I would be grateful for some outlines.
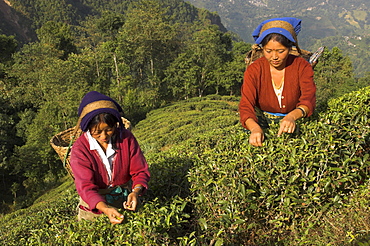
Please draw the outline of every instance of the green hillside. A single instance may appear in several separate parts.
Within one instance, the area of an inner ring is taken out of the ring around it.
[[[213,11],[219,15],[224,26],[229,30],[238,34],[244,41],[253,43],[254,41],[251,34],[258,24],[267,19],[286,16],[290,16],[302,19],[302,29],[298,37],[301,48],[314,51],[318,48],[317,41],[330,49],[336,46],[340,48],[344,53],[350,57],[354,64],[354,69],[357,76],[363,76],[370,71],[367,61],[370,55],[369,47],[370,31],[370,1],[366,0],[353,0],[349,1],[343,0],[328,1],[316,0],[307,0],[303,1],[297,0],[255,0],[251,1],[237,0],[189,0],[188,2],[198,7]]]
[[[78,198],[71,179],[66,177],[62,185],[41,197],[30,207],[0,217],[0,241],[5,245],[277,245],[362,245],[369,242],[369,194],[368,186],[370,161],[369,157],[370,143],[370,86],[330,101],[328,110],[300,123],[302,131],[300,135],[276,137],[277,127],[273,125],[267,135],[265,145],[259,149],[248,145],[248,134],[241,129],[237,112],[238,97],[210,96],[182,101],[151,111],[146,119],[138,123],[133,131],[140,143],[150,166],[152,177],[149,191],[143,198],[143,205],[137,213],[123,212],[126,220],[123,224],[114,226],[104,217],[92,222],[76,222],[75,208]]]
[[[238,40],[224,29],[217,14],[194,6],[181,0],[136,0],[128,1],[80,0],[28,0],[10,1],[0,0],[0,174],[1,205],[0,210],[0,244],[11,245],[274,245],[335,245],[356,244],[366,241],[369,227],[368,185],[369,175],[369,74],[361,78],[354,77],[352,61],[338,48],[328,46],[315,69],[315,82],[317,86],[317,111],[312,119],[301,121],[302,135],[276,137],[277,125],[273,125],[263,148],[253,148],[248,143],[248,135],[241,127],[237,110],[245,66],[244,59],[252,45]],[[105,217],[95,221],[77,223],[75,209],[78,199],[72,180],[67,176],[61,162],[49,143],[50,138],[58,133],[76,125],[78,106],[83,95],[93,90],[106,94],[122,105],[124,116],[130,120],[150,166],[152,177],[149,190],[143,198],[143,207],[136,213],[123,211],[127,219],[122,225],[112,226]],[[360,47],[356,54],[360,57],[367,41],[350,38],[347,41]],[[340,45],[331,37],[327,37],[331,45]]]
[[[39,37],[37,30],[50,21],[61,22],[75,27],[82,26],[95,17],[101,16],[105,16],[106,20],[95,20],[95,24],[99,26],[98,28],[111,32],[118,28],[122,20],[118,20],[124,14],[128,12],[131,5],[137,3],[142,6],[146,5],[145,1],[137,0],[126,1],[116,0],[105,1],[97,0],[83,0],[79,1],[59,0],[0,0],[0,34],[11,35],[15,37],[21,44],[37,41]],[[181,0],[161,0],[161,4],[167,8],[167,14],[174,15],[173,22],[186,22],[191,23],[196,21],[200,12],[205,18],[210,19],[211,23],[219,26],[223,31],[227,31],[222,24],[218,15],[210,13],[206,13],[202,10],[198,10],[193,6]],[[73,31],[79,32],[82,28],[77,28]],[[110,24],[114,25],[114,28],[107,26]],[[113,18],[112,13],[116,13]],[[112,23],[103,23],[104,21]]]
[[[366,0],[353,0],[349,1],[343,0],[330,1],[312,0],[301,1],[297,0],[256,0],[250,1],[236,0],[232,1],[224,0],[188,0],[196,6],[217,12],[220,16],[226,28],[237,33],[246,41],[253,42],[251,33],[258,24],[262,21],[271,18],[285,16],[291,16],[303,19],[302,26],[304,31],[300,35],[302,38],[302,44],[307,44],[311,38],[320,39],[331,36],[353,36],[358,35],[363,37],[370,34],[369,15],[370,3]]]

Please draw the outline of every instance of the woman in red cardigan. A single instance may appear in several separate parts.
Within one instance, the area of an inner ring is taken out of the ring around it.
[[[261,45],[263,50],[263,57],[258,59],[248,66],[244,74],[244,80],[241,91],[241,98],[239,106],[240,118],[242,126],[250,131],[249,143],[254,146],[262,146],[264,139],[264,134],[263,129],[268,128],[269,123],[273,121],[281,123],[277,135],[279,136],[283,133],[294,133],[297,128],[296,121],[301,118],[311,116],[314,110],[316,103],[316,88],[313,78],[313,69],[309,62],[300,57],[289,54],[290,50],[294,45],[299,50],[296,36],[300,30],[301,24],[301,20],[294,18],[279,18],[271,19],[261,23],[258,28],[254,31],[253,35],[257,44]]]
[[[125,129],[121,116],[122,109],[113,99],[98,92],[93,91],[86,94],[82,100],[79,109],[79,126],[84,133],[76,140],[72,147],[70,162],[75,179],[75,183],[77,191],[80,196],[80,202],[78,208],[79,213],[78,219],[92,219],[103,214],[107,216],[112,224],[117,224],[123,222],[123,215],[118,212],[117,208],[122,208],[135,211],[139,202],[139,196],[147,189],[150,176],[147,163],[137,141],[131,132]]]

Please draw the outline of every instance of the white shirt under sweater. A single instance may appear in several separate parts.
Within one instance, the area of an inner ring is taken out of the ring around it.
[[[99,144],[97,140],[90,135],[92,134],[88,131],[87,130],[87,134],[90,147],[90,150],[97,150],[98,153],[107,171],[109,177],[109,181],[113,180],[112,179],[112,166],[113,160],[115,156],[116,151],[114,150],[112,146],[111,140],[110,138],[105,154],[102,148]]]
[[[280,108],[281,108],[282,93],[284,86],[284,82],[283,85],[278,89],[275,88],[275,86],[273,86],[274,90],[278,100]]]

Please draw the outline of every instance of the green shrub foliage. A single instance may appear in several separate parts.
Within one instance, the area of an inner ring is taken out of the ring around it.
[[[0,240],[7,245],[158,245],[324,245],[331,242],[310,239],[309,233],[322,228],[325,216],[338,213],[351,204],[365,206],[368,202],[360,200],[367,188],[363,186],[369,178],[369,158],[370,140],[369,113],[370,87],[330,100],[328,110],[299,122],[301,133],[297,135],[284,135],[277,137],[278,125],[273,125],[266,133],[266,140],[263,147],[257,148],[248,144],[249,134],[243,130],[238,121],[237,107],[238,97],[209,96],[180,102],[152,111],[147,118],[138,124],[133,131],[142,146],[151,169],[150,189],[144,197],[142,207],[135,213],[124,211],[125,223],[115,226],[111,225],[105,216],[92,222],[85,221],[77,222],[75,208],[78,198],[70,177],[63,185],[40,198],[29,208],[16,211],[0,218]],[[358,235],[359,242],[366,242],[366,235],[359,236],[360,228],[351,228],[338,244],[353,242]],[[359,194],[355,203],[348,198],[355,197]],[[328,234],[323,233],[328,241]]]
[[[350,60],[337,48],[325,52],[315,70],[315,78],[318,88],[318,110],[314,117],[300,121],[301,135],[276,137],[278,125],[272,125],[263,148],[254,148],[248,144],[248,134],[241,127],[237,110],[239,98],[225,95],[239,95],[245,65],[243,60],[251,45],[243,42],[223,27],[217,14],[193,6],[181,0],[87,1],[60,1],[22,0],[11,2],[14,16],[18,16],[22,33],[29,29],[32,40],[22,36],[0,36],[0,45],[6,47],[0,55],[0,98],[2,110],[0,114],[0,173],[1,213],[11,213],[6,215],[0,214],[0,243],[7,245],[248,245],[284,244],[305,245],[318,244],[319,236],[309,238],[311,232],[318,232],[326,225],[323,218],[329,214],[333,216],[357,203],[349,201],[349,197],[355,197],[363,207],[368,202],[358,194],[365,194],[367,189],[360,186],[368,181],[369,149],[369,88],[345,94],[369,85],[369,76],[354,79]],[[49,144],[49,139],[55,134],[75,125],[77,121],[77,109],[82,96],[90,90],[97,90],[114,98],[123,106],[125,117],[130,120],[150,166],[152,177],[149,190],[143,198],[143,207],[136,213],[125,213],[126,219],[122,225],[111,226],[105,217],[92,222],[76,222],[75,208],[78,198],[71,180],[52,190],[66,174],[58,157]],[[346,236],[334,239],[340,245],[360,237],[362,242],[367,241],[365,226],[342,230]],[[321,244],[326,246],[329,242],[322,239]],[[324,233],[327,239],[331,231]]]
[[[1,218],[1,240],[8,245],[46,245],[51,243],[73,245],[246,245],[277,244],[291,245],[291,233],[296,232],[303,236],[294,239],[297,244],[307,242],[307,233],[320,225],[321,218],[343,208],[369,178],[369,136],[370,132],[369,117],[370,88],[365,88],[330,101],[328,111],[317,114],[313,118],[300,121],[301,134],[276,137],[279,125],[272,125],[266,135],[267,139],[260,149],[248,144],[249,135],[239,125],[236,111],[238,98],[211,96],[180,102],[151,112],[147,119],[139,123],[134,131],[142,146],[151,168],[152,178],[148,192],[143,198],[143,205],[137,213],[123,212],[126,219],[122,225],[112,226],[104,216],[93,222],[77,222],[75,208],[78,198],[70,179],[57,189],[37,200],[31,208],[17,211]],[[349,243],[354,238],[347,238]]]
[[[306,120],[300,123],[301,135],[276,137],[279,125],[273,125],[267,134],[267,139],[262,148],[255,148],[248,144],[248,135],[237,128],[216,133],[217,137],[203,137],[201,146],[195,142],[189,144],[191,149],[197,150],[198,157],[189,173],[189,180],[193,194],[199,230],[206,240],[218,240],[225,243],[237,245],[242,242],[249,242],[253,244],[277,242],[290,231],[314,226],[327,209],[343,205],[350,193],[356,191],[357,187],[369,176],[369,115],[370,89],[364,89],[330,101],[330,109],[325,113],[319,114],[316,119]]]
[[[204,9],[199,9],[181,0],[90,1],[23,0],[10,1],[13,15],[4,14],[4,27],[18,17],[21,36],[0,36],[0,46],[6,47],[0,58],[0,100],[3,104],[1,113],[0,136],[5,140],[0,142],[0,180],[3,206],[0,212],[6,212],[29,206],[41,194],[58,184],[57,180],[65,174],[63,166],[47,142],[52,136],[75,125],[77,121],[77,110],[80,100],[87,91],[96,90],[113,98],[123,107],[124,115],[134,125],[140,123],[141,134],[137,131],[146,151],[166,150],[190,138],[214,129],[237,125],[236,100],[212,96],[221,100],[231,100],[232,104],[203,100],[199,98],[213,94],[223,95],[239,95],[245,68],[244,58],[252,45],[241,41],[236,35],[227,31],[221,23],[219,16]],[[351,61],[336,47],[329,51],[325,51],[315,70],[315,80],[318,90],[318,110],[326,110],[328,100],[369,85],[369,76],[362,78],[354,78]],[[180,105],[164,106],[188,98],[187,109]],[[141,122],[148,115],[151,126]],[[35,35],[24,36],[24,30],[28,30]],[[171,118],[164,116],[165,109]],[[8,189],[8,182],[13,188]],[[150,111],[163,107],[158,111]]]

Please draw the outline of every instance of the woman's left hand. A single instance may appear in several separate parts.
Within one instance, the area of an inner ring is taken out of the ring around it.
[[[295,131],[296,125],[294,117],[287,115],[281,120],[280,125],[280,127],[277,135],[280,136],[283,132],[286,133],[293,133]]]
[[[124,209],[131,210],[131,211],[135,211],[139,203],[139,197],[138,193],[132,192],[128,195],[127,200],[127,201],[123,203],[123,205]]]

